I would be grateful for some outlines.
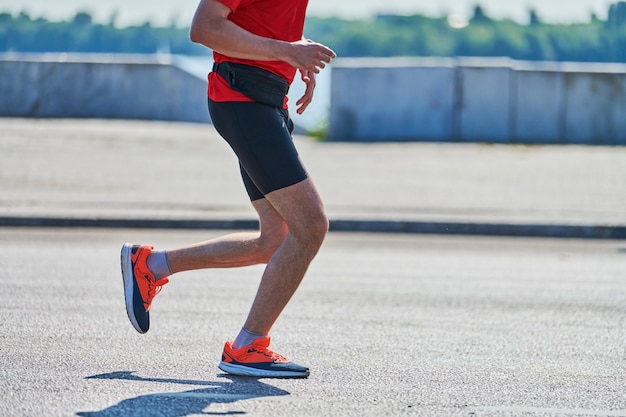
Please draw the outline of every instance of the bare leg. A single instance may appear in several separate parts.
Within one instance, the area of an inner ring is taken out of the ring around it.
[[[294,185],[271,193],[265,196],[288,225],[288,232],[286,237],[270,259],[263,274],[261,282],[244,327],[251,332],[259,334],[268,334],[272,326],[300,284],[311,262],[317,253],[326,235],[328,228],[328,220],[325,214],[321,199],[312,181],[308,179]]]
[[[237,233],[166,252],[173,273],[195,269],[244,266],[262,263],[267,263],[255,298],[244,326],[249,331],[259,334],[268,334],[272,326],[300,284],[311,262],[317,253],[326,235],[328,228],[328,220],[325,214],[322,201],[313,183],[309,178],[299,183],[270,193],[263,199],[254,201],[253,205],[259,214],[260,224],[260,234]]]
[[[267,263],[270,258],[285,238],[287,234],[287,225],[266,199],[260,199],[252,203],[259,216],[260,228],[260,233],[235,233],[177,249],[167,251],[168,262],[173,273],[196,269],[237,267]]]

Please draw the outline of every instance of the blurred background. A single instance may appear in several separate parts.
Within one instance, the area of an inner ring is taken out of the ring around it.
[[[450,15],[460,15],[470,19],[474,7],[479,4],[491,17],[499,20],[510,19],[520,23],[528,23],[528,11],[534,9],[548,22],[565,24],[588,22],[593,13],[601,19],[606,19],[611,0],[511,0],[504,2],[497,0],[447,0],[434,2],[426,0],[353,0],[338,2],[330,0],[309,0],[309,16],[324,17],[338,17],[348,19],[361,19],[370,18],[378,14],[394,14],[405,15],[418,14],[431,17],[440,17]],[[190,21],[198,0],[184,0],[156,5],[152,1],[146,0],[125,1],[121,0],[105,0],[98,2],[89,2],[82,0],[58,0],[54,2],[39,0],[22,0],[18,2],[10,0],[0,0],[0,9],[11,14],[24,12],[36,18],[43,17],[52,20],[68,20],[79,11],[88,12],[97,23],[109,23],[112,17],[121,26],[136,25],[148,22],[156,26],[171,25],[186,26]]]
[[[587,0],[501,1],[493,0],[474,1],[370,0],[348,1],[310,0],[305,36],[331,46],[340,57],[332,68],[320,74],[315,104],[301,117],[294,115],[299,131],[322,138],[357,141],[408,140],[626,144],[623,124],[626,52],[626,2]],[[206,76],[212,61],[209,49],[189,42],[188,29],[197,1],[187,0],[155,6],[153,2],[141,0],[92,2],[61,0],[53,2],[0,0],[0,115],[23,117],[89,117],[147,119],[209,122],[205,104]],[[295,81],[289,98],[295,101],[303,91],[302,83]],[[99,100],[80,100],[95,95]],[[365,101],[371,108],[361,108]]]

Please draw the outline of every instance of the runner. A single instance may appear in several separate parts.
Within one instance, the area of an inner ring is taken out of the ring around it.
[[[239,159],[241,175],[252,204],[259,217],[260,230],[256,233],[236,233],[184,247],[168,250],[154,250],[153,246],[125,244],[122,248],[121,259],[127,314],[137,332],[144,333],[149,329],[149,310],[154,297],[174,273],[207,268],[227,268],[266,263],[259,287],[245,322],[236,338],[225,343],[219,368],[230,374],[263,377],[307,377],[310,369],[289,361],[270,349],[270,330],[299,285],[326,236],[328,224],[322,201],[314,184],[300,161],[291,136],[293,125],[287,109],[287,91],[297,72],[306,86],[305,93],[296,103],[298,113],[304,112],[312,100],[315,87],[315,75],[336,57],[329,47],[303,38],[303,28],[308,0],[201,0],[192,21],[190,39],[213,50],[215,65],[208,78],[208,106],[214,126],[231,147]]]

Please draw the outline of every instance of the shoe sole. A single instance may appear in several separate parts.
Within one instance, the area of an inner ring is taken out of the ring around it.
[[[252,368],[244,365],[240,365],[224,362],[222,361],[218,367],[223,371],[231,375],[272,378],[307,378],[310,374],[309,370],[305,372],[287,371],[271,371]]]
[[[124,288],[125,302],[127,315],[132,325],[139,333],[143,334],[147,333],[139,325],[136,317],[134,313],[134,305],[133,303],[135,286],[132,261],[131,256],[132,246],[129,242],[123,245],[121,252],[121,268]]]

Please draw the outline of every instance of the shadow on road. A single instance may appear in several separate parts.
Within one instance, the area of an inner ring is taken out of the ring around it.
[[[86,379],[120,380],[179,384],[203,386],[204,388],[180,392],[172,392],[148,394],[124,400],[115,405],[99,411],[87,412],[83,411],[75,413],[79,417],[147,416],[180,417],[192,415],[234,415],[245,414],[245,411],[213,412],[203,412],[209,405],[219,403],[232,403],[242,400],[256,398],[289,395],[289,392],[261,382],[257,378],[226,376],[221,376],[230,382],[186,380],[163,378],[146,378],[135,375],[129,371],[114,372],[90,376]]]

